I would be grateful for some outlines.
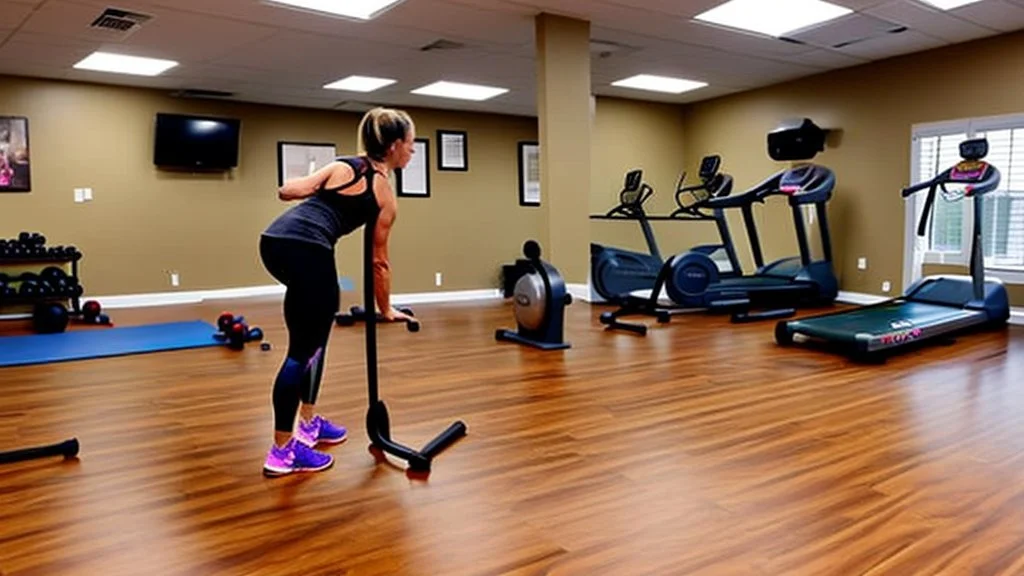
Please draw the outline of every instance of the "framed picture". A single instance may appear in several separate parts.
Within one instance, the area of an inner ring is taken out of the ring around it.
[[[0,116],[0,192],[31,192],[30,155],[28,118],[16,116]]]
[[[336,148],[334,143],[288,142],[278,141],[278,186],[283,185],[286,180],[306,176],[325,166],[336,159]]]
[[[397,185],[397,196],[416,197],[430,197],[429,165],[429,139],[417,138],[414,143],[415,152],[411,160],[405,169],[397,169],[395,173]]]
[[[437,130],[438,148],[438,171],[468,171],[468,140],[467,133],[463,131]]]
[[[518,142],[518,159],[519,175],[518,179],[519,201],[520,206],[539,206],[541,193],[539,144],[535,142]]]

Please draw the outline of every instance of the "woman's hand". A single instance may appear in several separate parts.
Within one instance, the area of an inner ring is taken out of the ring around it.
[[[385,321],[392,322],[419,322],[416,319],[394,308],[390,308],[389,310],[385,311],[382,315]]]

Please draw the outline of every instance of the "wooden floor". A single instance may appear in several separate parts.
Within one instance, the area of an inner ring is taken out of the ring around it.
[[[437,459],[429,479],[409,478],[398,461],[379,465],[367,449],[363,327],[334,328],[320,411],[351,427],[351,440],[331,449],[338,463],[327,473],[267,480],[259,472],[271,438],[270,386],[285,350],[278,302],[261,300],[112,312],[119,325],[200,318],[211,322],[227,306],[264,328],[275,347],[269,352],[215,348],[0,370],[0,450],[78,437],[83,446],[79,461],[44,460],[0,466],[0,572],[4,575],[377,575],[607,574],[842,575],[1024,574],[1024,329],[978,335],[890,360],[883,366],[860,366],[821,352],[775,347],[770,323],[735,326],[722,317],[687,316],[653,328],[646,338],[604,331],[596,318],[601,310],[577,301],[567,313],[571,351],[547,353],[494,341],[494,329],[512,324],[507,302],[418,306],[424,329],[415,335],[398,326],[383,326],[380,333],[381,383],[397,440],[419,446],[458,417],[467,423],[469,434]]]

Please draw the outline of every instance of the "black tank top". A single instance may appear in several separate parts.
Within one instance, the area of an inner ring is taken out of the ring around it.
[[[379,208],[373,189],[375,170],[366,157],[338,157],[337,161],[345,162],[353,168],[354,174],[352,180],[338,187],[328,188],[323,186],[310,197],[288,210],[272,222],[262,235],[311,242],[333,249],[339,239],[365,224],[378,214]],[[362,178],[366,178],[366,190],[358,194],[342,194],[338,192],[355,184]]]

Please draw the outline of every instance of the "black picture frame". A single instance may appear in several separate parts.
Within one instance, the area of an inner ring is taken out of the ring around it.
[[[541,206],[539,166],[539,141],[520,141],[517,146],[518,166],[518,191],[519,205],[525,207],[536,207]],[[536,179],[534,185],[537,189],[535,193],[531,190],[531,168],[537,171]],[[535,166],[531,167],[529,160],[530,156],[535,150],[537,155]]]
[[[0,193],[22,193],[31,192],[31,157],[29,127],[29,119],[24,116],[0,116]]]
[[[466,131],[438,129],[437,132],[437,169],[440,171],[446,171],[467,172],[469,169],[468,152],[468,135]],[[452,142],[457,145],[461,145],[461,153],[458,158],[453,161],[448,157],[451,155],[445,154],[445,147],[447,142]]]
[[[304,154],[308,158],[312,157],[315,162],[316,169],[322,168],[325,162],[329,163],[337,158],[337,148],[335,143],[325,142],[277,141],[277,170],[278,186],[282,186],[288,179],[305,176],[307,173],[289,172],[285,157],[290,150],[294,154]]]
[[[405,169],[395,169],[396,185],[396,192],[398,197],[423,198],[427,198],[431,197],[430,184],[430,140],[427,138],[415,138],[414,145],[416,150],[413,159]],[[408,170],[417,170],[421,171],[420,177],[424,185],[424,190],[408,190],[406,185],[408,180],[403,174]]]

